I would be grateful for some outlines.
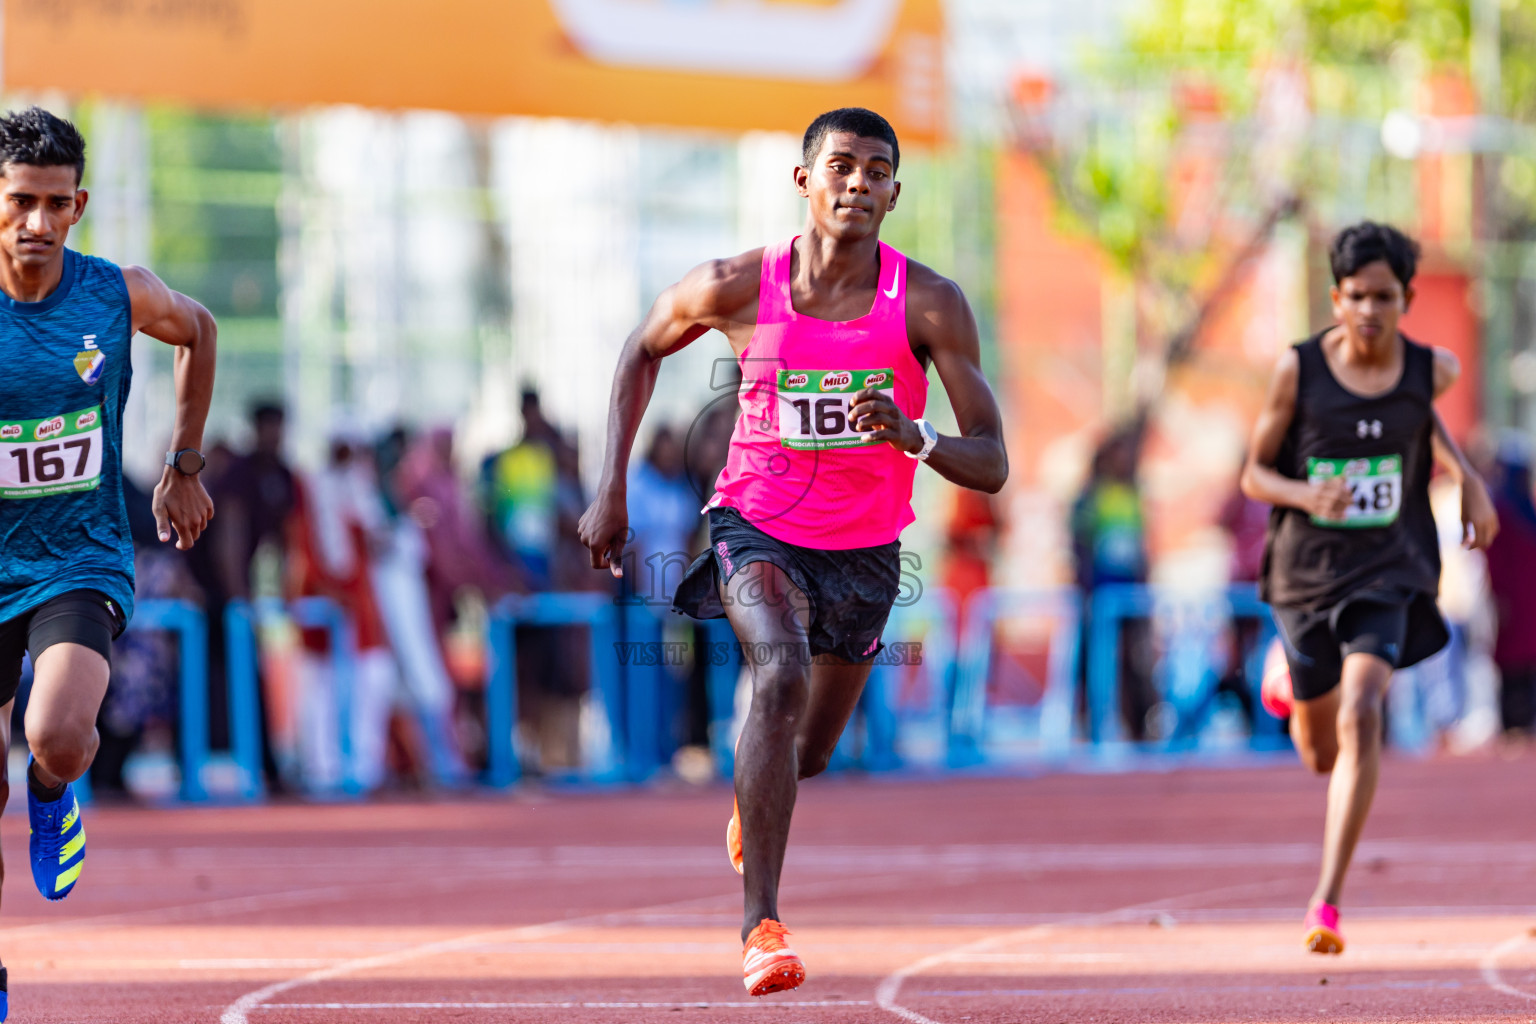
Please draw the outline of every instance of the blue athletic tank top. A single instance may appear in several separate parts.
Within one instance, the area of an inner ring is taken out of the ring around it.
[[[131,616],[133,604],[133,554],[123,494],[121,468],[122,418],[130,385],[131,300],[120,268],[112,262],[65,249],[62,281],[53,293],[39,302],[17,302],[0,292],[0,512],[0,622],[10,620],[65,592],[86,587],[103,592]]]

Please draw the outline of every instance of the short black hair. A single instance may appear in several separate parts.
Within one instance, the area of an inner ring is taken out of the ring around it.
[[[1372,262],[1385,261],[1404,287],[1408,287],[1415,275],[1421,250],[1418,244],[1396,228],[1370,221],[1362,221],[1343,230],[1336,236],[1330,248],[1330,264],[1335,285]]]
[[[285,419],[285,408],[280,402],[272,399],[260,399],[251,405],[249,412],[251,423],[258,424],[268,421],[276,420],[280,421]]]
[[[827,135],[834,132],[847,132],[863,138],[877,139],[888,143],[892,151],[892,173],[899,167],[899,145],[895,131],[884,117],[866,108],[854,107],[844,107],[821,114],[808,127],[803,138],[802,154],[805,168],[812,167],[822,148]]]
[[[18,112],[10,112],[0,118],[0,168],[7,164],[18,164],[43,167],[54,166],[71,166],[75,168],[77,186],[83,177],[85,165],[85,141],[75,125],[37,106]]]

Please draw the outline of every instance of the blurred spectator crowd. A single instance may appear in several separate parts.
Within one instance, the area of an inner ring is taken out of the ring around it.
[[[329,793],[348,775],[366,790],[463,786],[485,765],[485,628],[490,610],[507,595],[598,590],[625,597],[609,574],[592,571],[575,529],[585,505],[577,444],[545,416],[536,390],[521,393],[522,435],[516,443],[468,467],[457,462],[452,430],[395,428],[375,437],[340,422],[327,436],[325,464],[306,472],[285,457],[285,414],[281,404],[264,402],[252,408],[249,450],[212,444],[203,478],[217,512],[199,543],[185,554],[157,541],[149,489],[126,480],[139,599],[182,599],[202,607],[209,631],[209,739],[213,751],[230,747],[224,611],[232,600],[253,602],[257,610],[263,770],[269,792]],[[707,411],[687,429],[659,426],[630,472],[629,602],[661,617],[689,556],[706,545],[699,509],[723,463],[733,416]],[[580,626],[518,627],[519,747],[527,773],[560,772],[581,762],[584,699],[590,688],[589,644]],[[125,769],[134,751],[171,751],[176,731],[176,641],[171,633],[129,630],[114,649],[113,683],[99,717],[102,747],[92,770],[93,788],[102,798],[130,795]],[[297,626],[284,610],[305,596],[329,598],[346,614],[354,648],[347,705],[350,764],[344,764],[330,631]],[[667,669],[677,675],[666,728],[673,747],[708,743],[702,673],[685,664]],[[670,615],[672,630],[692,626]]]
[[[212,445],[203,478],[218,511],[200,543],[185,554],[158,542],[147,489],[125,481],[140,599],[181,599],[202,608],[208,625],[209,740],[214,751],[230,748],[224,612],[236,600],[256,608],[262,769],[269,792],[331,794],[350,778],[364,790],[456,788],[476,777],[486,762],[487,623],[493,608],[511,594],[602,592],[623,609],[626,636],[652,638],[691,656],[645,665],[657,674],[659,754],[684,778],[703,780],[714,771],[704,626],[669,613],[670,598],[693,554],[707,548],[707,522],[699,513],[723,464],[735,415],[734,402],[715,402],[688,424],[656,426],[629,470],[630,536],[622,581],[593,570],[575,529],[586,504],[578,446],[544,412],[536,390],[521,392],[521,437],[476,463],[459,459],[450,428],[365,433],[339,421],[326,440],[324,465],[303,471],[285,458],[285,410],[274,402],[252,408],[248,449]],[[1496,497],[1503,530],[1487,556],[1460,548],[1457,488],[1438,478],[1432,494],[1443,547],[1442,608],[1454,629],[1450,648],[1393,684],[1398,722],[1418,722],[1414,745],[1467,749],[1500,737],[1519,742],[1536,730],[1536,520],[1530,446],[1522,434],[1470,446]],[[1146,425],[1138,421],[1107,434],[1092,455],[1080,492],[1067,513],[1076,585],[1084,598],[1079,653],[1089,648],[1096,590],[1107,585],[1144,585],[1155,577],[1140,479]],[[583,626],[517,627],[518,749],[525,775],[559,774],[579,767],[604,723],[593,713],[591,644]],[[99,797],[130,795],[130,754],[170,763],[176,736],[176,639],[169,633],[131,629],[115,645],[112,683],[98,721],[102,743],[90,778]],[[941,555],[933,580],[949,594],[963,636],[969,597],[993,582],[1007,516],[1000,502],[975,492],[953,490],[937,540]],[[1157,741],[1169,738],[1168,672],[1179,640],[1151,616],[1125,619],[1118,628],[1118,716],[1127,739]],[[1212,667],[1215,709],[1230,730],[1255,735],[1256,686],[1268,625],[1249,613],[1219,627],[1200,663]],[[1269,509],[1242,496],[1235,484],[1216,521],[1230,540],[1229,581],[1244,586],[1259,579]],[[1046,675],[1038,652],[1005,630],[997,632],[989,701],[1037,701]],[[300,626],[290,613],[299,598],[334,601],[350,625],[350,685],[341,701],[329,629]],[[1077,734],[1085,733],[1088,657],[1076,658]],[[15,719],[18,736],[25,703],[25,680]]]

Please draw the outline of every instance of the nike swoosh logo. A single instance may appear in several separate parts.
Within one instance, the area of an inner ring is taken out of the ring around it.
[[[899,291],[900,283],[900,269],[898,265],[895,271],[895,274],[891,288],[883,293],[887,298],[895,299]]]

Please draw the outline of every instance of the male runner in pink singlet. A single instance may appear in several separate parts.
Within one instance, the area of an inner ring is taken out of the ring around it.
[[[694,617],[727,617],[748,656],[754,696],[736,749],[736,804],[726,837],[732,863],[745,877],[744,984],[752,996],[795,988],[806,978],[804,964],[786,944],[776,896],[798,781],[822,772],[859,698],[898,590],[900,531],[914,519],[909,503],[918,460],[961,486],[996,493],[1007,478],[999,410],[980,368],[977,326],[958,286],[878,241],[880,224],[899,198],[897,136],[883,117],[856,107],[820,115],[807,130],[794,187],[809,202],[806,231],[792,240],[703,264],[661,294],[620,355],[614,381],[602,483],[579,528],[595,567],[618,574],[628,527],[625,482],[630,451],[663,359],[713,328],[725,334],[741,364],[740,415],[731,438],[729,459],[707,506],[712,548],[692,564],[678,588],[673,607]],[[961,435],[940,437],[922,417],[930,365],[936,369],[955,411]]]

